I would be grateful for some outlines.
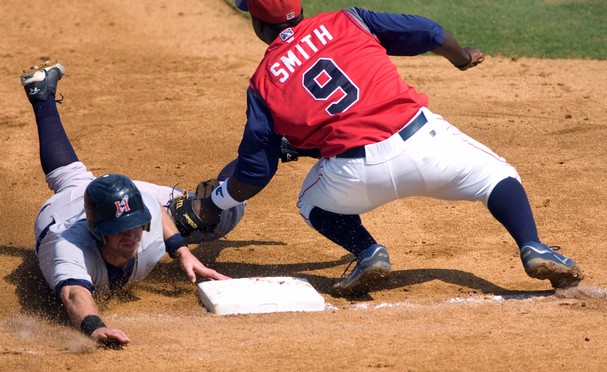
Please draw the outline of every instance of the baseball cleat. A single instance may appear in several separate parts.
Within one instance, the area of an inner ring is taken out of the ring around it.
[[[56,96],[57,81],[61,79],[65,72],[65,68],[60,64],[56,62],[55,63],[46,60],[44,66],[32,66],[29,71],[25,71],[21,76],[21,81],[29,100],[32,104],[36,102],[45,101],[49,95]]]
[[[582,270],[573,260],[562,255],[556,252],[546,245],[536,242],[531,242],[524,245],[520,252],[520,256],[526,273],[531,277],[543,280],[549,279],[554,289],[573,287],[577,286],[584,277]]]
[[[358,256],[357,263],[351,273],[340,280],[333,285],[333,289],[336,294],[341,296],[360,295],[367,293],[370,289],[388,278],[391,271],[391,266],[389,256],[385,247],[377,244],[373,244]]]

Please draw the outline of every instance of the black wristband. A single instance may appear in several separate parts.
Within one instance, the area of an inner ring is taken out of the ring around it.
[[[182,247],[186,245],[185,241],[181,234],[178,233],[174,235],[165,240],[165,244],[166,250],[171,258],[177,258],[176,253],[177,250]]]
[[[95,315],[86,315],[88,316],[84,317],[80,325],[80,328],[82,332],[89,336],[93,335],[92,334],[96,329],[106,327],[105,323],[103,322],[99,316]]]

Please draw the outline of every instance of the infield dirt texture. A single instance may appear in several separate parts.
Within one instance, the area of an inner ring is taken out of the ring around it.
[[[102,310],[105,321],[128,332],[133,344],[121,351],[96,349],[91,342],[62,323],[63,314],[54,310],[33,255],[33,223],[40,204],[50,195],[39,165],[35,119],[18,79],[22,70],[44,58],[57,57],[67,68],[58,90],[66,97],[59,111],[79,156],[95,173],[118,172],[143,180],[193,189],[198,181],[212,177],[226,163],[234,158],[244,126],[247,82],[263,54],[266,46],[257,40],[248,21],[221,0],[130,1],[105,0],[46,2],[0,0],[0,333],[0,370],[149,371],[328,371],[337,370],[436,371],[604,371],[607,357],[607,253],[604,246],[607,216],[607,144],[606,61],[510,59],[490,55],[481,66],[463,73],[439,57],[394,58],[405,80],[430,97],[430,108],[504,157],[518,169],[534,209],[541,237],[581,264],[587,276],[578,289],[553,293],[548,282],[529,279],[522,268],[514,242],[481,204],[415,199],[396,202],[363,216],[369,230],[390,249],[394,271],[391,281],[382,289],[355,301],[332,297],[329,288],[352,258],[304,224],[295,206],[300,184],[313,162],[308,159],[281,165],[272,183],[248,205],[244,220],[227,238],[191,249],[204,263],[232,277],[267,276],[297,276],[307,278],[330,306],[322,313],[292,313],[220,317],[207,313],[198,301],[195,286],[188,283],[179,268],[166,257],[145,282],[135,288],[129,296],[112,299]]]

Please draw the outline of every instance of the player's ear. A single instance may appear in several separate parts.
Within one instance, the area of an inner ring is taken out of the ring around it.
[[[254,17],[251,17],[251,20],[253,28],[257,37],[265,43],[269,45],[277,38],[280,31],[277,31],[277,28],[273,25],[269,24]]]
[[[252,26],[257,37],[264,42],[269,45],[273,40],[268,41],[266,36],[267,30],[266,32],[267,27],[266,23],[254,17],[251,17],[251,20]]]

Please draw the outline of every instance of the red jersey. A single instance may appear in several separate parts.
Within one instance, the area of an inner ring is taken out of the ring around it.
[[[285,136],[293,146],[299,148],[319,148],[323,157],[331,157],[355,147],[384,140],[400,130],[428,101],[427,96],[419,93],[401,79],[396,67],[377,38],[358,20],[347,11],[342,11],[322,14],[304,20],[295,27],[286,29],[268,48],[265,56],[251,80],[251,86],[267,104],[277,133]]]

